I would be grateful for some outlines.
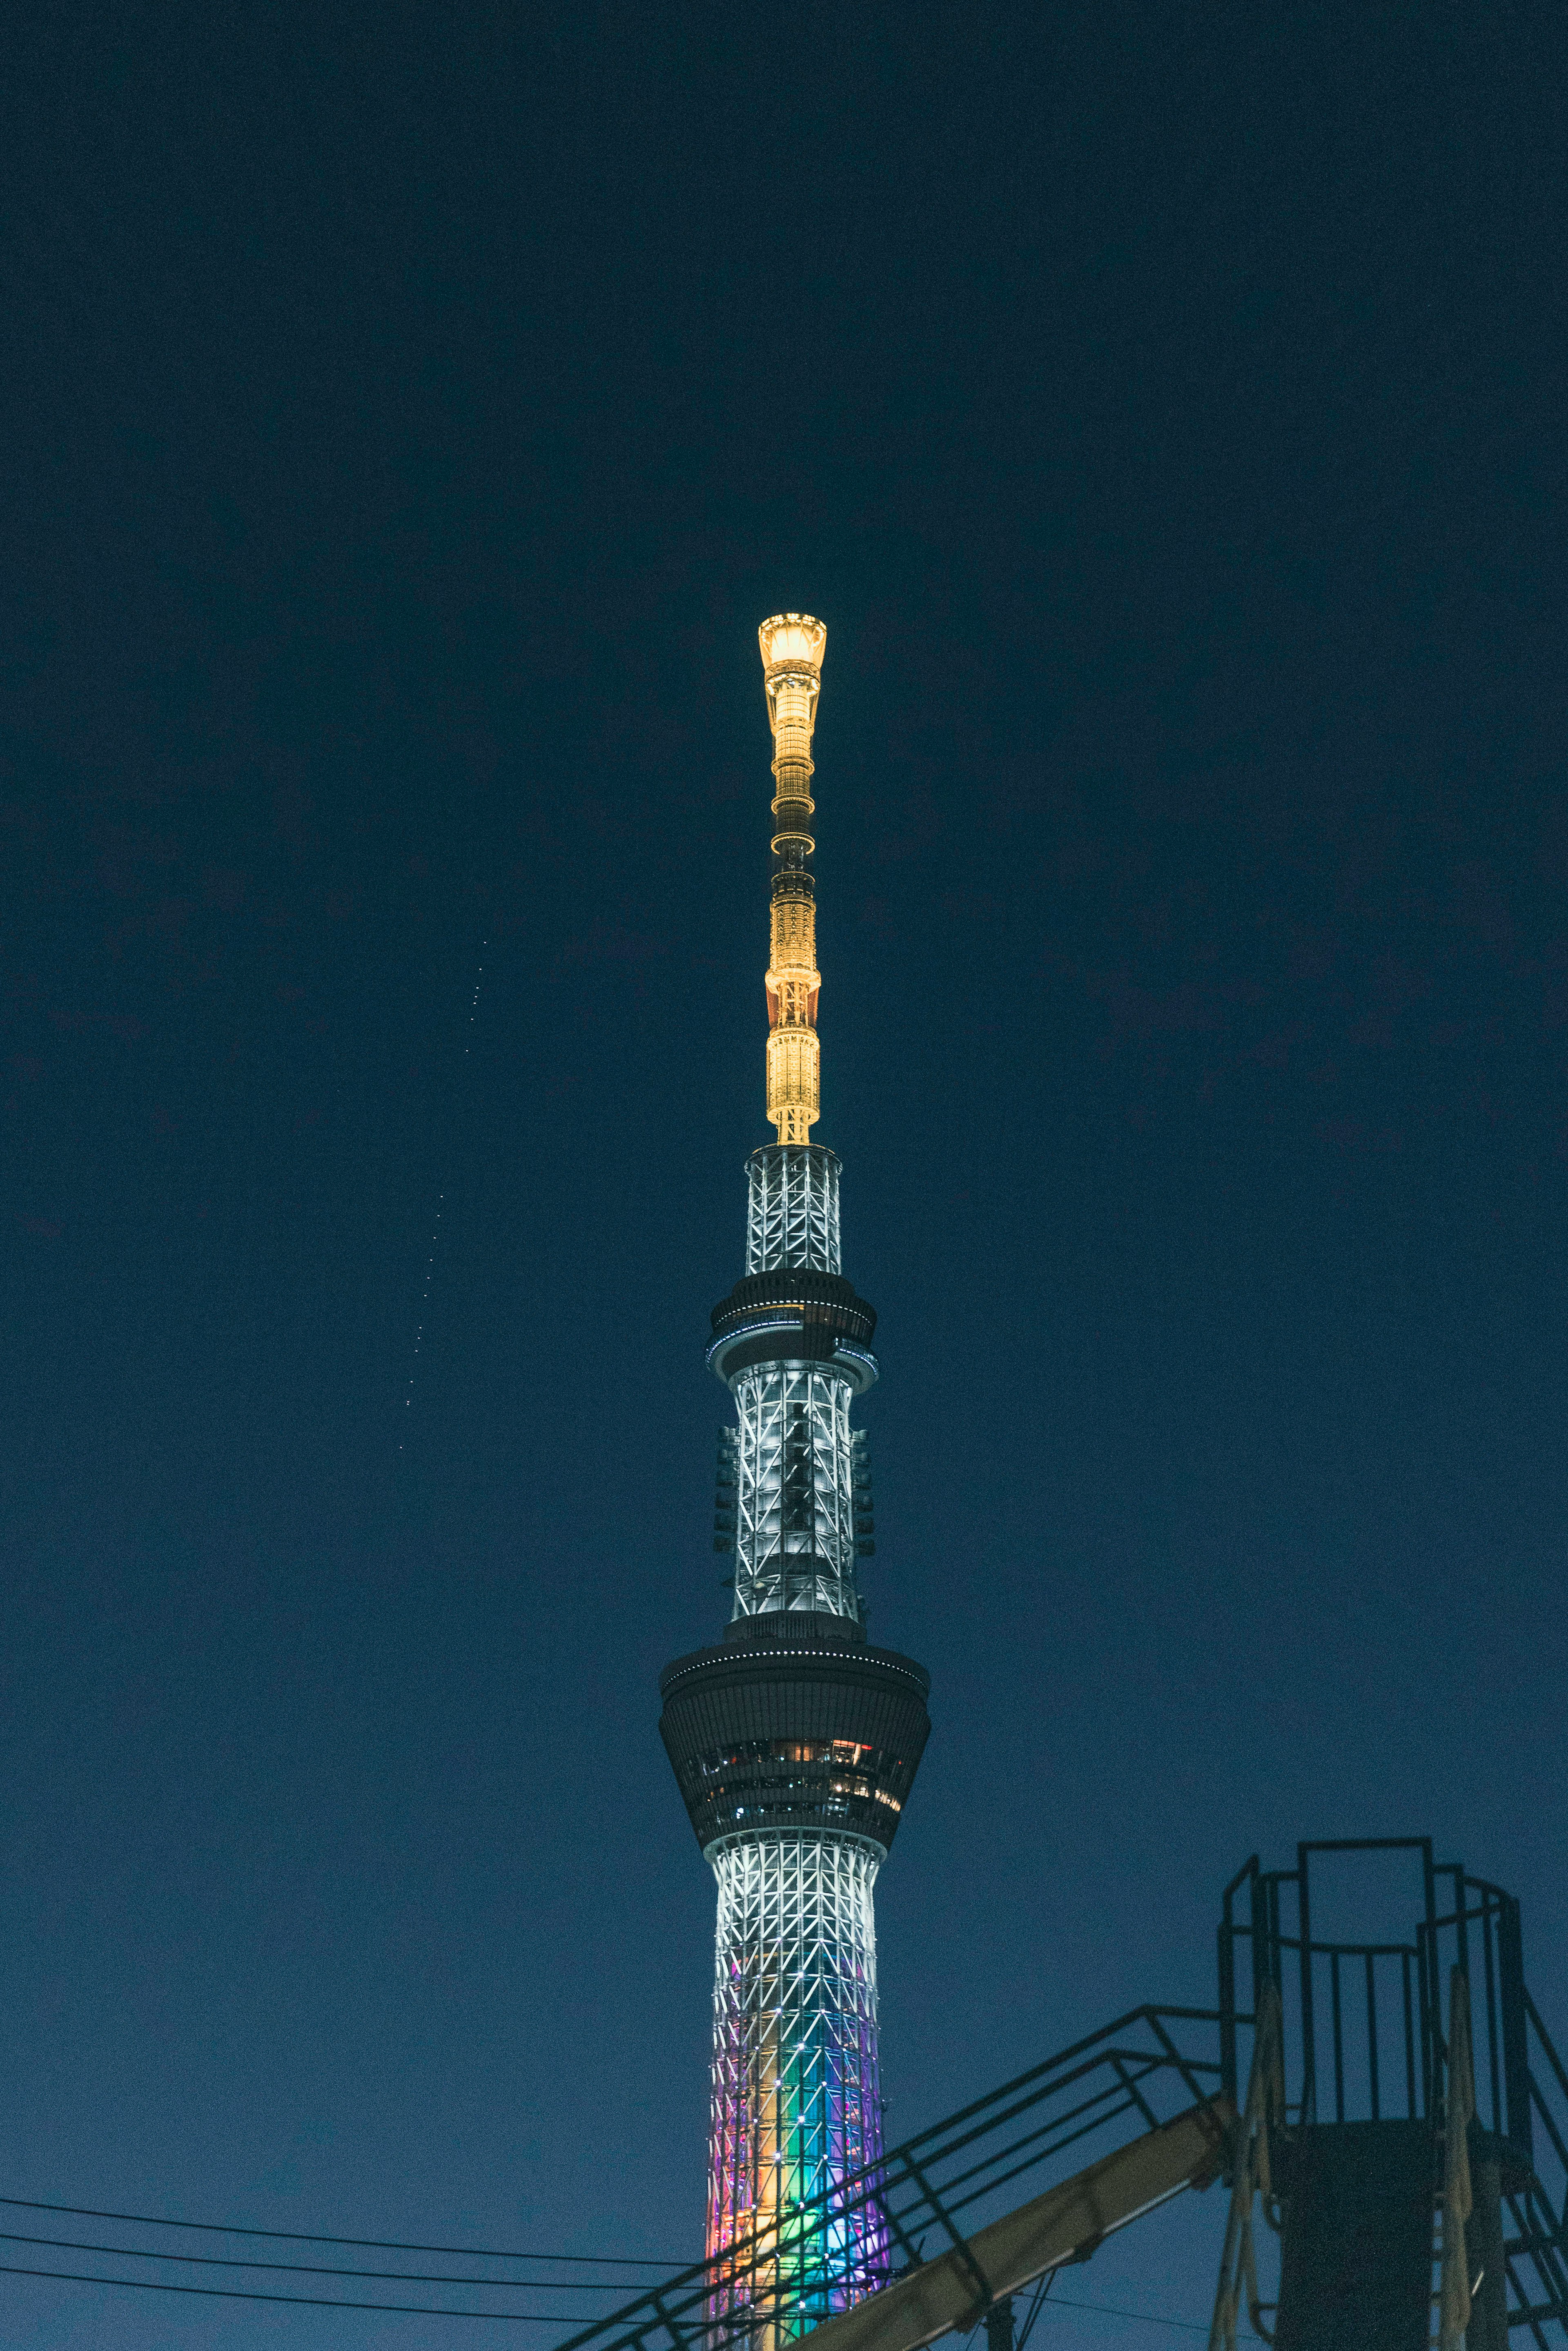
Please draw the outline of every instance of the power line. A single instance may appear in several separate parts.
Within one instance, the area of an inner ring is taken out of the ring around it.
[[[1043,2304],[1051,2293],[1059,2273],[1054,2268],[1045,2273],[1036,2286],[1022,2326],[1018,2332],[1012,2351],[1024,2351],[1040,2315]]]
[[[355,2249],[443,2253],[449,2256],[585,2266],[683,2269],[693,2264],[652,2257],[598,2256],[430,2244],[402,2241],[349,2239],[323,2233],[260,2229],[239,2224],[188,2221],[0,2196],[0,2207],[121,2221],[133,2225]],[[193,2255],[90,2245],[0,2231],[0,2241],[95,2252],[112,2257],[282,2272],[308,2275],[464,2284],[478,2291],[507,2289],[590,2292],[610,2292],[609,2282],[502,2279],[487,2280]],[[334,2308],[526,2323],[559,2324],[564,2313],[483,2312],[210,2287],[186,2286],[0,2263],[0,2273],[120,2288]],[[1193,2332],[1207,2332],[1203,2325],[1051,2294],[1052,2305]],[[1025,2327],[1032,2326],[1041,2295]]]
[[[605,2281],[522,2279],[479,2279],[444,2273],[416,2273],[217,2256],[205,2256],[29,2235],[0,2231],[0,2241],[59,2250],[84,2251],[108,2257],[126,2257],[190,2265],[235,2267],[304,2275],[394,2280],[412,2283],[449,2283],[483,2287],[604,2294],[625,2290],[622,2283]]]
[[[57,2213],[75,2218],[100,2218],[134,2225],[235,2235],[274,2241],[339,2246],[360,2250],[389,2250],[521,2262],[534,2261],[577,2265],[684,2269],[693,2266],[690,2262],[651,2257],[617,2257],[526,2252],[388,2241],[348,2239],[319,2232],[288,2231],[244,2226],[182,2220],[0,2196],[0,2207]]]
[[[0,2264],[0,2273],[116,2288],[316,2307],[515,2323],[559,2324],[559,2314],[472,2311],[426,2305],[406,2305],[378,2302],[273,2294],[259,2291],[179,2285]],[[1052,2305],[1137,2321],[1187,2332],[1208,2333],[1201,2323],[1182,2321],[1154,2314],[1053,2295]]]
[[[402,2314],[436,2315],[454,2318],[559,2325],[560,2314],[528,2314],[507,2311],[472,2311],[433,2306],[274,2294],[260,2291],[183,2285],[0,2264],[0,2273],[129,2289],[213,2298],[225,2298],[324,2308],[338,2308]]]
[[[1013,2351],[1024,2350],[1049,2295],[1053,2308],[1065,2307],[1100,2314],[1115,2315],[1186,2331],[1208,2333],[1209,2329],[1196,2322],[1186,2322],[1154,2314],[1136,2312],[1051,2294],[1058,2269],[1044,2272],[1033,2293],[1025,2320],[1014,2341]],[[978,2323],[966,2337],[963,2351],[968,2351],[980,2331]]]
[[[1130,2319],[1185,2331],[1207,2334],[1211,2330],[1202,2323],[1182,2321],[1163,2315],[1075,2300],[1055,2294],[1051,2299],[1052,2307],[1066,2307]]]

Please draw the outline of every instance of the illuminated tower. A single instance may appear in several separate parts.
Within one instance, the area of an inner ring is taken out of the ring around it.
[[[708,1363],[733,1395],[737,1421],[720,1431],[715,1549],[734,1558],[732,1620],[721,1645],[677,1659],[661,1677],[662,1734],[701,1847],[718,1882],[707,2244],[710,2256],[782,2223],[783,2248],[762,2270],[721,2288],[714,2314],[750,2338],[751,2351],[770,2351],[879,2284],[888,2273],[887,2234],[874,2199],[799,2229],[786,2214],[880,2161],[882,2151],[873,1886],[892,1843],[928,1732],[926,1672],[905,1656],[868,1646],[855,1559],[873,1551],[869,1457],[850,1409],[875,1379],[874,1312],[841,1272],[839,1159],[810,1135],[820,1111],[810,751],[826,630],[810,616],[783,614],[759,630],[776,756],[767,1061],[768,1115],[779,1136],[749,1157],[746,1275],[713,1311]]]

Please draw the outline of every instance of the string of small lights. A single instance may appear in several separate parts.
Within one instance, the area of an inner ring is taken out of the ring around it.
[[[444,1205],[444,1193],[443,1189],[438,1195],[438,1201],[420,1308],[421,1319],[416,1330],[410,1372],[404,1397],[405,1413],[411,1412],[419,1356],[423,1336],[423,1319],[428,1310]],[[463,1049],[463,1059],[469,1059],[477,1007],[482,987],[485,967],[481,960],[472,998]],[[488,952],[487,936],[482,943],[482,955]],[[404,1439],[400,1437],[398,1450],[401,1455],[404,1449]]]

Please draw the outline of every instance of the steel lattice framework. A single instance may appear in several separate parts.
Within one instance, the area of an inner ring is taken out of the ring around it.
[[[841,1376],[800,1364],[758,1366],[737,1376],[734,1390],[738,1417],[736,1617],[778,1610],[810,1612],[861,1618],[861,1602],[855,1581],[849,1383]]]
[[[719,2270],[712,2315],[729,2323],[757,2306],[753,2351],[767,2351],[886,2281],[890,2241],[879,2201],[831,2214],[822,2200],[832,2185],[861,2176],[880,2162],[883,2146],[878,2065],[873,1888],[883,1850],[872,1841],[841,1835],[776,1834],[723,1840],[708,1850],[718,1885],[708,2247],[716,2255],[775,2225],[791,2207],[816,2205],[821,2218],[758,2271],[749,2256],[744,2279]]]
[[[806,1143],[820,1111],[820,1046],[815,1026],[821,978],[816,967],[814,890],[807,863],[812,852],[811,747],[826,630],[809,615],[783,614],[764,624],[759,633],[769,719],[776,745],[773,850],[775,862],[770,913],[770,951],[766,980],[769,1029],[767,1047],[768,1114],[782,1144]]]
[[[1429,1838],[1300,1844],[1294,1869],[1263,1870],[1254,1855],[1222,1893],[1217,2007],[1147,2005],[1124,2014],[784,2211],[569,2337],[557,2351],[737,2351],[756,2339],[770,2298],[791,2307],[789,2264],[797,2243],[858,2242],[831,2235],[873,2201],[903,2278],[848,2325],[886,2351],[968,2334],[1038,2277],[1024,2336],[1061,2265],[1087,2259],[1113,2229],[1162,2206],[1185,2185],[1211,2191],[1193,2219],[1223,2251],[1208,2340],[1216,2351],[1240,2344],[1244,2310],[1259,2334],[1276,2290],[1274,2338],[1293,2343],[1427,2344],[1436,2329],[1449,2351],[1505,2351],[1511,2339],[1544,2351],[1568,2344],[1568,2070],[1527,1987],[1520,1902],[1503,1888],[1437,1856]],[[1382,2163],[1352,2164],[1350,2194],[1322,2194],[1322,2135],[1387,2128],[1423,2137],[1407,2325],[1362,2323],[1386,2274],[1389,2229],[1403,2241],[1411,2214]],[[1312,1929],[1314,1870],[1339,1854],[1393,1865],[1384,1888],[1396,1906],[1375,1942],[1324,1942]],[[1322,2223],[1329,2271],[1293,2258],[1290,2242]],[[1409,1921],[1410,1864],[1422,1873],[1421,1914]],[[1228,2224],[1213,2191],[1221,2174],[1231,2189]],[[1261,2195],[1269,2227],[1253,2220]]]
[[[840,1183],[841,1163],[831,1151],[775,1144],[754,1151],[748,1163],[747,1274],[784,1268],[813,1269],[841,1273]]]
[[[663,1677],[663,1736],[702,1847],[718,1882],[707,2247],[717,2262],[707,2314],[713,2339],[772,2351],[886,2280],[890,2241],[879,2188],[882,2154],[873,1885],[894,1835],[928,1732],[925,1673],[913,1660],[867,1646],[856,1561],[873,1551],[869,1457],[851,1405],[875,1380],[874,1313],[841,1273],[839,1159],[809,1137],[820,1106],[810,749],[826,630],[805,615],[783,615],[760,632],[778,779],[768,973],[768,1112],[779,1138],[749,1158],[746,1274],[714,1312],[709,1364],[735,1397],[736,1425],[720,1433],[714,1547],[735,1559],[733,1617],[723,1645],[674,1661]],[[800,2207],[821,2216],[803,2231],[786,2216]],[[758,2227],[774,2248],[758,2266]]]

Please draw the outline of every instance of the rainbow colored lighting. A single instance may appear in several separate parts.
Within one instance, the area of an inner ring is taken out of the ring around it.
[[[771,2351],[883,2283],[889,2269],[888,2230],[873,2198],[835,2213],[829,2194],[879,2164],[883,2147],[878,2056],[873,1887],[883,1853],[868,1838],[783,1834],[726,1840],[708,1853],[718,1884],[711,2158],[707,2249],[710,2259],[741,2244],[744,2272],[717,2296],[714,2315],[733,2321],[752,2307],[751,2351]],[[790,2224],[801,2206],[814,2208],[808,2225]],[[758,2249],[769,2256],[752,2268]]]

